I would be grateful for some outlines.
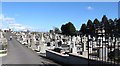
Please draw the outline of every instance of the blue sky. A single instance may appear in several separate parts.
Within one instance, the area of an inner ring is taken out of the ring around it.
[[[68,22],[72,22],[75,26],[77,30],[79,30],[82,23],[87,23],[88,19],[91,19],[92,21],[96,18],[99,18],[97,19],[101,20],[102,16],[105,15],[109,18],[111,18],[113,19],[118,17],[118,3],[116,2],[3,2],[2,5],[2,16],[7,23],[3,22],[5,23],[3,25],[7,24],[9,25],[4,28],[8,28],[9,27],[15,30],[20,29],[30,29],[40,31],[47,31],[53,28],[53,27],[57,27],[60,28],[62,24],[64,24]]]
[[[118,16],[120,19],[120,2],[119,0],[118,7],[119,7],[118,10],[119,8],[118,12]]]

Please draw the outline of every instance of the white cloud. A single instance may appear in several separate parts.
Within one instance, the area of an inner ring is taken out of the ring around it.
[[[9,22],[7,23],[11,23],[15,22],[15,19],[13,18],[7,17],[3,19],[5,20],[3,21]]]
[[[89,7],[88,5],[87,10],[93,10],[94,8],[90,6]]]
[[[0,14],[0,21],[4,19],[4,15],[2,14]]]
[[[29,29],[33,29],[31,27],[20,24],[16,23],[15,18],[7,17],[2,14],[0,14],[0,28],[3,29],[7,29],[5,28],[9,29],[9,28],[13,30],[21,31],[24,30],[22,31]]]
[[[2,28],[2,23],[0,21],[0,28]]]
[[[6,17],[2,14],[0,14],[0,21],[3,22],[11,23],[15,22],[15,19],[10,17]]]

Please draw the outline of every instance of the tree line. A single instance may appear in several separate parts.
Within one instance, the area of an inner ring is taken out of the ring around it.
[[[67,23],[62,25],[61,28],[61,34],[68,35],[84,34],[95,34],[96,33],[96,29],[104,29],[106,34],[116,33],[120,33],[120,17],[119,19],[115,18],[114,20],[110,19],[107,18],[106,15],[103,15],[102,19],[100,22],[96,17],[93,22],[89,19],[87,22],[87,24],[83,23],[85,24],[82,24],[81,28],[80,26],[80,30],[76,30],[75,26],[73,26],[75,25],[71,23],[73,22],[69,22]],[[57,27],[55,31],[55,32],[60,33],[60,31]]]
[[[100,21],[96,18],[93,22],[90,20],[88,20],[87,24],[82,24],[80,31],[80,32],[84,34],[89,33],[90,34],[94,34],[96,30],[96,29],[100,28],[98,29],[104,29],[106,34],[120,33],[120,17],[119,19],[115,18],[114,20],[110,19],[107,18],[105,14],[102,18],[102,20]]]

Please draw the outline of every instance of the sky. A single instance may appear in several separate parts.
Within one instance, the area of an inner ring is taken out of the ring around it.
[[[0,20],[2,20],[2,22],[0,24],[0,28],[5,29],[7,28],[11,28],[13,30],[27,30],[27,29],[31,30],[44,32],[48,31],[53,28],[56,27],[60,28],[62,24],[69,23],[67,22],[72,22],[78,31],[83,23],[85,23],[86,24],[89,18],[90,19],[93,21],[95,18],[99,18],[97,19],[101,20],[103,15],[105,15],[109,18],[113,19],[118,18],[118,3],[116,2],[3,2],[1,3],[0,3],[2,6],[2,10],[0,16]]]
[[[118,10],[118,16],[120,19],[120,2],[119,0],[118,7],[119,7]]]
[[[0,0],[3,2],[116,2],[120,1],[120,0]]]

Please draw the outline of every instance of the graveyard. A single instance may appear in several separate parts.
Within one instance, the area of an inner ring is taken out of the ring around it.
[[[7,43],[8,45],[7,40],[5,37],[5,33],[2,31],[0,31],[0,57],[3,56],[7,55]]]
[[[120,53],[120,37],[106,35],[105,32],[104,28],[103,30],[98,30],[98,32],[94,35],[82,35],[82,34],[74,36],[69,36],[60,34],[45,32],[12,32],[14,36],[14,38],[16,38],[20,43],[28,48],[33,50],[40,54],[45,54],[47,58],[47,56],[49,57],[51,56],[48,56],[50,54],[46,54],[49,50],[50,51],[49,53],[52,51],[53,53],[56,52],[60,54],[61,56],[65,56],[63,55],[70,57],[71,53],[73,55],[77,55],[77,56],[93,60],[97,61],[101,61],[115,63],[120,59],[119,58],[118,59],[119,55],[120,54],[116,54],[115,58],[116,61],[113,61],[114,58],[111,53],[112,53],[117,50],[118,53]]]

